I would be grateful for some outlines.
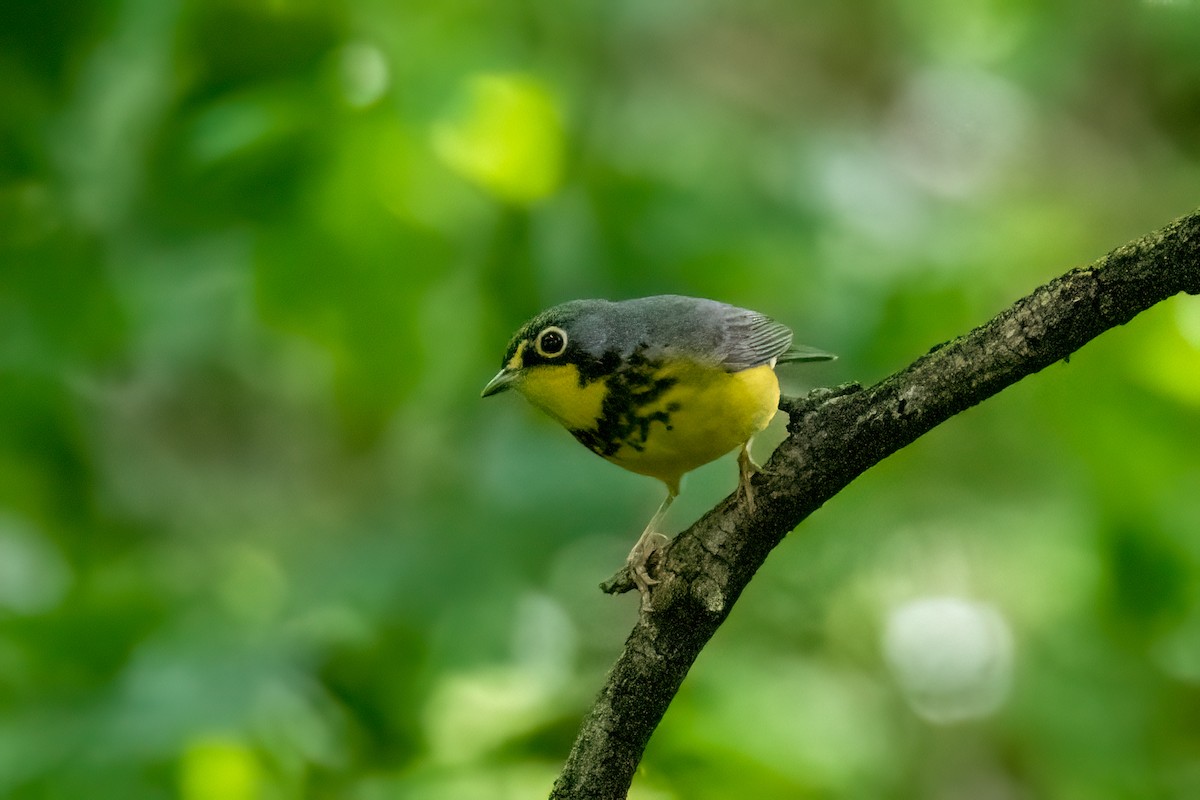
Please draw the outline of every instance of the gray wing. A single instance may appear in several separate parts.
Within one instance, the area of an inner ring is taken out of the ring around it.
[[[641,350],[652,357],[682,354],[732,372],[770,363],[774,360],[825,360],[833,356],[807,348],[790,349],[793,335],[789,328],[760,313],[707,299],[672,295],[661,295],[617,302],[599,301],[579,301],[565,306],[579,322],[576,340],[585,351],[599,358],[610,352],[626,356]]]
[[[735,371],[772,363],[825,361],[835,359],[835,355],[803,345],[792,345],[793,333],[788,327],[760,313],[713,301],[700,300],[701,310],[715,322],[720,331],[719,344],[714,348],[713,355],[726,370]]]
[[[787,352],[793,335],[787,327],[757,312],[706,299],[669,295],[626,301],[611,305],[623,307],[622,324],[611,324],[608,329],[621,331],[613,339],[628,353],[641,343],[647,343],[664,354],[683,354],[733,372],[768,363]]]
[[[721,363],[727,370],[736,371],[770,363],[784,354],[790,347],[793,335],[788,327],[759,313],[726,305],[724,324],[726,333],[725,350],[721,355]]]

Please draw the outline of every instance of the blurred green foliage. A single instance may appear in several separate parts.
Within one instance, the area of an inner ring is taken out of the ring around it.
[[[512,329],[537,309],[569,298],[674,292],[712,297],[768,312],[841,361],[787,373],[787,389],[878,378],[985,319],[1041,282],[1196,207],[1200,180],[1200,5],[1192,0],[1095,3],[921,0],[799,3],[294,0],[49,0],[0,4],[0,796],[14,798],[321,798],[455,800],[543,797],[634,615],[636,601],[598,593],[658,500],[661,487],[600,462],[515,398],[478,401]],[[1200,788],[1200,303],[1178,297],[925,437],[848,487],[774,554],[693,671],[650,747],[631,796],[644,800],[750,798],[1192,798]],[[670,519],[681,527],[733,488],[735,468],[725,460],[694,473]]]

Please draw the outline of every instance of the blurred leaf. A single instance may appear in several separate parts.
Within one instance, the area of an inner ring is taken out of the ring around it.
[[[257,800],[265,797],[260,765],[255,754],[242,743],[231,739],[212,737],[193,741],[186,748],[181,764],[180,793],[182,800]]]
[[[559,187],[563,167],[564,133],[560,110],[547,88],[534,77],[512,74],[487,74],[470,77],[464,90],[463,107],[452,121],[444,121],[434,129],[433,140],[437,153],[454,169],[504,200],[523,205],[530,205],[546,198]]]
[[[1125,622],[1138,638],[1148,637],[1179,622],[1185,613],[1189,602],[1195,599],[1189,585],[1191,571],[1184,555],[1168,540],[1149,527],[1142,525],[1125,525],[1117,528],[1110,534],[1107,544],[1109,569],[1111,576],[1111,600],[1119,620]]]
[[[0,354],[8,353],[8,363],[41,360],[43,367],[59,360],[68,363],[111,362],[121,355],[126,342],[126,319],[104,266],[103,243],[93,237],[46,231],[32,241],[18,242],[6,249],[0,237]]]
[[[333,358],[338,396],[347,430],[353,440],[363,443],[374,438],[397,405],[418,381],[423,369],[421,350],[414,346],[419,337],[421,298],[443,257],[439,240],[411,229],[394,226],[385,245],[393,256],[361,252],[354,242],[342,242],[315,231],[284,231],[265,241],[258,256],[256,295],[261,313],[269,323],[304,336],[325,347]]]
[[[24,371],[0,371],[0,506],[21,511],[33,521],[54,523],[73,522],[86,518],[87,498],[92,478],[90,457],[80,424],[69,395],[59,383]]]

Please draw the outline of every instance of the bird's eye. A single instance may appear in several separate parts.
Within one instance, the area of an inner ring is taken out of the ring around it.
[[[538,353],[545,357],[551,358],[559,356],[565,351],[567,339],[566,332],[557,327],[548,327],[539,334],[536,340],[535,346]]]

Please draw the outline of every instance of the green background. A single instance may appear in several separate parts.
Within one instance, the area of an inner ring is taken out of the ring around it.
[[[1200,4],[1189,0],[1036,3],[993,0],[714,1],[181,0],[6,2],[0,6],[0,797],[499,800],[545,796],[583,714],[635,617],[636,599],[599,593],[661,498],[662,486],[601,462],[515,395],[479,400],[512,331],[539,308],[574,297],[690,293],[755,308],[793,326],[799,341],[840,354],[837,363],[786,369],[785,391],[880,378],[988,318],[1044,281],[1195,208],[1200,200]],[[648,749],[631,796],[645,800],[748,798],[1193,798],[1200,786],[1200,299],[1177,297],[938,429],[860,478],[781,544],[695,667]],[[907,645],[918,685],[887,654],[896,613],[944,597],[978,613]],[[667,523],[678,530],[734,488],[736,466],[725,458],[692,474]],[[781,435],[778,424],[756,446],[760,460]]]

